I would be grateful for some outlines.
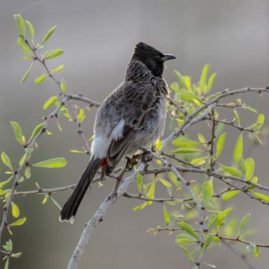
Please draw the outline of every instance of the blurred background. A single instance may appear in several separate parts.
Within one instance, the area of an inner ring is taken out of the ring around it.
[[[98,0],[56,1],[0,0],[0,150],[5,151],[16,161],[23,151],[14,140],[9,123],[12,119],[20,122],[24,130],[31,130],[40,120],[44,113],[41,108],[46,99],[56,93],[55,84],[47,82],[40,86],[35,86],[32,79],[42,72],[37,66],[27,83],[20,84],[20,79],[27,67],[27,63],[21,60],[22,54],[16,43],[16,29],[13,17],[13,13],[20,13],[32,22],[40,38],[54,24],[58,25],[57,32],[48,44],[48,49],[63,48],[65,52],[59,59],[51,61],[53,67],[61,63],[65,63],[65,71],[58,76],[64,76],[72,92],[81,93],[94,99],[100,101],[121,82],[135,43],[142,41],[148,43],[165,52],[170,52],[177,56],[177,60],[169,62],[165,76],[169,83],[176,80],[173,70],[177,69],[183,74],[190,74],[197,81],[202,67],[206,63],[210,63],[212,68],[218,75],[215,89],[221,90],[227,87],[233,89],[246,86],[263,86],[269,84],[269,0],[228,0],[224,1],[212,0]],[[162,223],[161,207],[156,206],[134,213],[131,209],[139,202],[122,198],[110,209],[103,222],[94,231],[89,245],[81,261],[80,268],[110,269],[161,268],[192,268],[190,264],[173,241],[173,237],[164,234],[154,237],[146,232],[148,228]],[[18,269],[27,269],[64,268],[76,244],[84,224],[113,186],[109,182],[101,189],[96,186],[87,194],[74,225],[58,223],[58,209],[52,204],[41,205],[42,198],[38,196],[17,199],[18,204],[22,204],[21,215],[29,217],[25,225],[14,230],[13,240],[17,251],[23,251],[23,256],[12,263],[11,268]],[[39,150],[33,157],[34,161],[46,159],[57,156],[65,156],[69,163],[66,168],[57,170],[37,169],[33,171],[33,177],[20,189],[32,189],[37,180],[42,187],[53,187],[76,182],[87,162],[86,156],[70,154],[69,149],[80,148],[81,142],[71,124],[63,124],[64,132],[55,131],[53,137],[43,137],[40,141]],[[269,243],[269,208],[245,199],[239,199],[235,207],[240,213],[251,212],[253,217],[251,224],[257,229],[256,240]],[[227,249],[217,247],[207,255],[207,260],[221,268],[245,268],[243,263]],[[256,159],[258,176],[268,183],[268,149],[265,144],[253,153]],[[260,98],[252,95],[246,100],[268,115],[268,97]],[[263,250],[261,258],[251,261],[260,269],[268,268],[268,250]],[[55,196],[62,205],[69,194],[65,193]],[[93,115],[88,120],[87,134],[91,134]]]

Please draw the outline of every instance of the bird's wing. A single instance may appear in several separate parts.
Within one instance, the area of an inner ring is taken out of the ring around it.
[[[158,91],[151,83],[145,82],[140,82],[136,83],[132,83],[124,85],[119,91],[115,93],[114,99],[115,103],[115,109],[118,113],[121,119],[117,126],[114,129],[112,133],[112,139],[107,152],[107,160],[110,166],[115,166],[120,160],[134,139],[135,134],[143,125],[144,118],[147,113],[154,105],[157,101],[159,97]],[[113,132],[117,127],[119,132]]]

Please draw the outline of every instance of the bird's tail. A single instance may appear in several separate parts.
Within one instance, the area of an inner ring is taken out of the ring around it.
[[[72,221],[85,194],[97,171],[101,164],[101,159],[97,158],[91,158],[91,159],[88,166],[87,167],[78,183],[73,192],[63,207],[60,214],[60,221]]]

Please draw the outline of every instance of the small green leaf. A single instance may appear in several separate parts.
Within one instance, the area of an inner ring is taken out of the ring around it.
[[[165,224],[168,225],[170,224],[170,216],[168,211],[167,210],[166,206],[164,204],[163,209],[163,216]]]
[[[165,187],[170,188],[172,187],[172,184],[168,181],[162,178],[158,178],[158,181],[162,183]]]
[[[22,254],[22,252],[18,252],[16,253],[12,253],[11,256],[13,258],[19,258]]]
[[[240,190],[234,190],[226,192],[221,195],[222,200],[226,202],[227,201],[231,200],[232,199],[240,193]]]
[[[20,144],[24,144],[25,140],[23,134],[22,135],[22,130],[18,122],[14,121],[12,121],[10,122],[13,129],[14,134],[16,139]]]
[[[10,159],[6,153],[4,152],[2,152],[1,155],[1,159],[3,163],[4,164],[9,168],[12,170],[13,170],[13,169]]]
[[[65,93],[66,93],[67,89],[67,85],[65,81],[61,81],[60,86],[62,92]]]
[[[191,160],[191,164],[196,166],[200,166],[205,164],[208,158],[206,157],[208,156],[205,156],[197,158]]]
[[[242,175],[241,171],[238,169],[234,167],[229,166],[221,165],[221,169],[227,174],[238,177],[241,177]]]
[[[24,83],[28,78],[31,72],[33,65],[34,65],[33,62],[32,62],[26,71],[21,79],[21,83]]]
[[[242,159],[243,153],[243,135],[241,132],[240,135],[238,137],[237,141],[235,145],[233,157],[235,163],[237,163]]]
[[[141,173],[137,173],[136,179],[137,185],[137,189],[139,193],[141,193],[143,184],[143,177]]]
[[[35,82],[35,84],[39,85],[43,83],[46,79],[48,75],[47,73],[44,73],[42,74],[36,78],[34,82]]]
[[[264,202],[269,203],[269,196],[266,195],[258,192],[252,192],[252,195],[260,200]]]
[[[32,39],[32,41],[34,41],[35,35],[35,31],[34,27],[30,21],[26,20],[25,19],[26,25],[27,25],[30,36]]]
[[[254,174],[255,168],[255,160],[252,158],[247,158],[245,161],[245,176],[246,180],[249,180],[247,181],[251,180]]]
[[[20,211],[18,206],[12,201],[11,203],[12,211],[12,215],[14,218],[18,218],[20,215]]]
[[[26,167],[25,172],[24,170],[24,175],[26,179],[29,179],[31,176],[31,168],[30,167]]]
[[[42,39],[41,44],[42,45],[50,39],[50,38],[56,30],[57,26],[54,26],[50,28],[47,33],[46,33]]]
[[[18,37],[17,39],[17,43],[22,50],[25,54],[27,56],[31,55],[32,54],[31,50],[28,45],[27,45],[25,41],[22,37]]]
[[[151,199],[154,199],[155,193],[155,181],[154,179],[150,185],[149,189],[147,193],[147,197]]]
[[[207,84],[207,77],[209,70],[210,66],[211,65],[207,64],[203,67],[200,78],[200,87],[202,91],[202,92],[206,92]]]
[[[48,168],[61,168],[66,166],[67,162],[65,158],[61,157],[56,157],[58,158],[54,158],[42,161],[32,164],[33,167]]]
[[[209,91],[213,88],[216,77],[216,73],[212,73],[209,78],[208,81],[207,90]]]
[[[248,223],[249,223],[251,216],[251,214],[249,214],[245,215],[240,221],[239,228],[238,236],[240,236],[242,232],[244,232]]]
[[[198,234],[193,228],[191,225],[183,221],[182,220],[179,224],[180,227],[192,236],[198,240],[199,240],[199,238]]]
[[[15,221],[8,226],[12,226],[10,227],[14,226],[19,226],[23,225],[26,221],[26,217],[22,217],[24,218],[20,218]]]
[[[214,193],[213,184],[213,180],[211,179],[203,183],[203,195],[206,202],[208,202],[210,200]]]
[[[197,136],[200,143],[202,144],[206,144],[207,143],[205,137],[201,134],[199,133]]]
[[[19,36],[20,34],[24,39],[25,35],[25,23],[23,18],[20,14],[16,14],[14,15],[16,22],[19,32]]]
[[[254,244],[255,243],[251,243],[247,246],[247,250],[255,257],[259,257],[260,255],[260,251],[259,247]]]
[[[81,123],[83,122],[86,116],[85,113],[85,109],[84,108],[80,108],[79,113],[77,116],[78,122]]]
[[[4,269],[9,269],[9,260],[11,259],[7,258],[5,264]]]
[[[6,242],[3,246],[3,249],[7,251],[7,252],[11,252],[13,249],[13,244],[11,239],[10,239],[7,241]]]
[[[46,110],[53,104],[58,100],[58,96],[51,96],[43,105],[43,109]]]
[[[62,64],[56,67],[51,70],[52,73],[56,73],[62,71],[64,68],[64,64]]]
[[[156,151],[160,151],[162,148],[163,144],[161,139],[157,139],[155,143],[155,147]]]
[[[45,124],[43,123],[41,123],[37,125],[34,129],[29,140],[30,141],[35,137],[41,132],[42,132],[42,131],[45,126]]]
[[[202,152],[202,150],[198,148],[180,148],[176,149],[172,152],[175,153],[193,153]]]
[[[45,54],[45,59],[48,59],[46,60],[51,59],[57,57],[63,54],[65,52],[61,49],[56,49],[52,51]]]
[[[226,133],[222,133],[219,137],[216,145],[216,157],[218,158],[221,154],[223,150],[226,139]]]

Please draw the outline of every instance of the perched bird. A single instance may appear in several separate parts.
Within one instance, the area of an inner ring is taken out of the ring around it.
[[[91,155],[89,163],[87,167],[73,192],[65,204],[60,214],[60,220],[65,221],[72,221],[84,196],[98,169],[101,167],[106,174],[111,173],[115,167],[124,156],[133,154],[142,147],[147,147],[153,144],[164,132],[166,115],[166,106],[165,102],[168,89],[166,81],[162,78],[164,67],[164,63],[168,60],[175,59],[175,56],[168,54],[164,54],[152,47],[144,43],[140,42],[135,47],[133,55],[128,66],[124,81],[107,97],[99,108],[95,119],[93,140],[91,146]]]

